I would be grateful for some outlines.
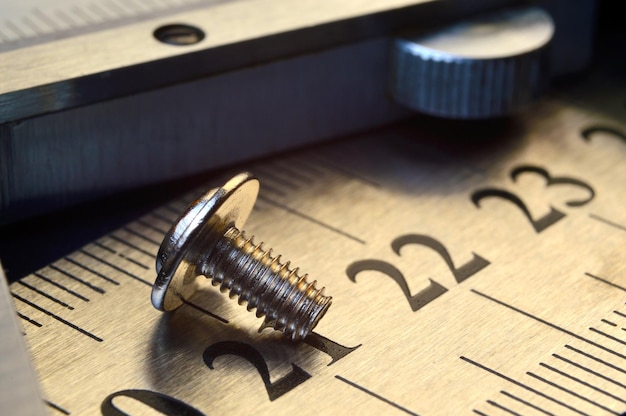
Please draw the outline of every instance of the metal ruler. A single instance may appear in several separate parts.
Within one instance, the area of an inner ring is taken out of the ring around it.
[[[59,0],[52,2],[43,2],[39,0],[27,0],[18,2],[8,1],[2,6],[4,18],[0,25],[0,52],[16,49],[106,29],[114,28],[154,18],[163,17],[179,12],[205,7],[209,4],[218,3],[220,0],[168,0],[130,1],[108,0],[96,2],[88,2],[73,0]]]
[[[262,321],[208,286],[176,312],[162,314],[149,305],[155,254],[165,232],[193,195],[172,202],[11,285],[11,290],[51,414],[190,414],[384,414],[439,415],[619,415],[626,411],[626,209],[626,126],[623,121],[623,88],[592,88],[572,101],[553,96],[526,114],[505,122],[460,124],[422,119],[244,166],[261,178],[261,197],[245,228],[313,276],[333,297],[333,306],[308,341],[295,344],[268,330],[257,332]],[[206,186],[218,185],[233,172],[226,172]]]

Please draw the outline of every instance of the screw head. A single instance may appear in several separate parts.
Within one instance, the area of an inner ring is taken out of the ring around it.
[[[222,187],[211,190],[191,204],[166,234],[158,252],[156,262],[157,277],[152,289],[151,300],[155,308],[166,312],[177,308],[197,290],[199,277],[198,266],[210,253],[215,243],[227,228],[234,226],[241,230],[253,208],[259,189],[259,181],[249,173],[245,172],[234,176]]]

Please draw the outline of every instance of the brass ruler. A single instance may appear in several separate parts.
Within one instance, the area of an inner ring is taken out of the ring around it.
[[[245,228],[313,276],[333,297],[333,305],[307,342],[293,344],[267,329],[259,333],[260,320],[209,286],[176,312],[163,314],[150,306],[151,285],[155,277],[154,258],[163,235],[193,195],[168,204],[11,285],[11,290],[51,414],[267,414],[335,414],[618,415],[626,411],[626,163],[626,129],[619,89],[612,88],[601,109],[592,97],[582,103],[552,97],[522,116],[503,123],[446,125],[422,119],[244,166],[261,179],[261,196]],[[225,172],[206,187],[220,185],[232,172]]]

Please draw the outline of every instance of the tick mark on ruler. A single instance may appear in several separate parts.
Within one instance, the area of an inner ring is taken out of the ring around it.
[[[22,23],[30,28],[36,35],[40,35],[44,33],[45,33],[38,25],[27,17],[23,17],[22,19]]]
[[[52,29],[53,31],[57,31],[61,29],[59,27],[54,20],[47,15],[41,10],[39,8],[35,7],[33,10],[33,14],[42,22]]]
[[[503,374],[477,362],[463,356],[461,356],[460,359],[470,364],[487,372],[497,376],[509,382],[535,394],[561,406],[566,408],[574,412],[584,416],[590,416],[585,413],[544,393],[526,385]]]
[[[57,315],[34,303],[29,301],[18,295],[12,292],[11,291],[12,296],[16,299],[20,301],[45,314],[50,317],[91,338],[99,342],[104,340],[89,332],[66,320]]]
[[[505,412],[512,415],[517,416],[522,416],[522,415],[518,413],[513,411],[510,409],[491,400],[487,400],[487,403],[494,407],[504,411]]]
[[[265,193],[267,192],[275,194],[281,197],[286,197],[288,193],[286,193],[281,190],[270,185],[268,185],[264,183],[261,192]],[[263,196],[259,196],[260,199]]]
[[[616,327],[617,325],[616,323],[609,321],[606,319],[601,319],[601,323],[602,322],[611,326]]]
[[[18,312],[17,314],[19,318],[37,327],[42,327],[43,325],[37,321],[31,318],[30,318],[23,314]]]
[[[363,392],[373,397],[410,415],[417,416],[419,415],[413,412],[406,408],[378,394],[342,377],[338,375],[335,375],[335,378]]]
[[[480,292],[471,288],[471,292],[491,301],[521,314],[538,322],[567,334],[577,339],[623,359],[626,359],[626,355],[617,352],[609,348],[588,339],[584,337],[545,320],[508,304]]]
[[[626,400],[616,396],[598,387],[571,375],[563,371],[551,366],[544,363],[540,363],[540,367],[541,366],[553,372],[576,382],[580,384],[607,396],[622,403],[626,403]]]
[[[280,172],[288,176],[306,184],[310,184],[314,182],[314,179],[309,177],[294,169],[289,168],[275,162],[271,164],[271,168]]]
[[[119,285],[119,282],[83,264],[69,257],[64,257],[64,260],[82,269],[87,271],[92,274],[102,279],[115,285]]]
[[[69,28],[73,28],[79,26],[73,18],[72,18],[62,10],[57,10],[56,15],[59,19],[65,22],[69,27]]]
[[[254,170],[259,172],[259,178],[263,181],[268,180],[272,182],[275,182],[288,188],[292,190],[298,190],[299,186],[288,180],[275,174],[269,172],[263,168],[255,167]],[[265,182],[262,187],[266,187]]]
[[[178,209],[175,209],[168,205],[165,205],[161,207],[161,208],[166,210],[175,215],[177,219],[182,213],[182,211]],[[171,222],[174,222],[174,220],[171,220]]]
[[[49,278],[41,273],[42,272],[36,272],[32,275],[60,289],[74,296],[83,301],[87,302],[90,300],[89,299],[82,295]]]
[[[608,285],[626,292],[626,288],[623,287],[609,281],[600,277],[587,272],[585,272],[585,275],[599,281],[604,283]]]
[[[67,410],[54,403],[49,401],[50,400],[44,400],[44,402],[46,405],[59,412],[66,415],[70,415],[71,413]]]
[[[140,219],[135,222],[142,225],[147,228],[151,229],[163,235],[164,235],[168,232],[167,231],[153,225],[144,220]],[[153,216],[169,223],[173,222],[169,220],[167,220],[162,216],[157,215],[159,214],[152,213]]]
[[[626,226],[624,226],[615,222],[611,221],[607,219],[591,213],[589,216],[591,218],[598,221],[623,231],[626,231]]]
[[[27,288],[32,291],[58,304],[70,310],[74,310],[74,307],[73,307],[66,303],[58,299],[27,283],[19,279],[16,283],[22,286]]]
[[[176,220],[175,218],[169,218],[164,215],[155,211],[148,214],[167,224],[169,228]],[[162,231],[164,235],[168,231],[161,230],[159,227],[159,231]]]
[[[117,254],[117,252],[111,248],[103,244],[98,241],[95,241],[91,244],[93,244],[113,254]]]
[[[626,345],[626,342],[613,336],[606,333],[602,331],[592,327],[590,327],[589,330],[600,335],[605,337],[611,340],[619,343],[623,345]]]
[[[81,249],[78,251],[92,258],[97,261],[110,267],[117,271],[122,273],[142,283],[152,287],[152,283],[151,283],[144,279],[134,274],[129,272],[126,270],[103,259],[91,253],[90,253],[83,249]]]
[[[160,247],[161,243],[145,235],[126,226],[122,228],[129,233],[134,235],[150,243],[155,245],[156,247]]]
[[[66,276],[75,281],[96,292],[101,294],[105,294],[105,290],[86,281],[60,268],[54,264],[50,264],[48,267]]]
[[[121,252],[115,250],[109,247],[98,241],[94,241],[93,244],[108,251],[113,254],[115,254],[124,259],[130,262],[147,270],[151,270],[148,266],[141,262]],[[127,243],[120,239],[116,239],[116,240],[130,248],[138,251],[141,250],[137,248],[129,243]],[[108,237],[115,239],[113,235],[109,235]],[[152,255],[148,254],[151,258],[155,256],[153,253]],[[146,254],[142,251],[140,251],[142,254]]]
[[[18,36],[18,38],[24,39],[29,37],[24,33],[24,32],[11,21],[7,21],[5,26]]]
[[[626,374],[626,370],[592,355],[576,348],[569,345],[565,345],[565,348],[578,354],[586,357],[597,362],[622,373]],[[565,359],[559,356],[554,355],[555,357],[565,361],[573,365],[577,365],[573,362]],[[619,384],[625,388],[626,388],[626,385]],[[581,365],[579,368],[583,369]]]
[[[381,185],[361,175],[351,171],[343,167],[339,166],[334,162],[321,155],[311,155],[318,160],[319,163],[324,165],[328,168],[337,172],[343,175],[356,180],[366,185],[376,188],[381,188]]]
[[[528,402],[514,395],[503,390],[504,391],[500,391],[501,394],[527,406],[536,410],[548,416],[555,416],[554,414],[545,410],[538,406]]]
[[[546,379],[531,372],[527,372],[526,374],[546,384],[564,392],[569,394],[574,397],[593,405],[615,415],[619,415],[620,414],[584,396],[579,394],[556,383]]]
[[[220,321],[221,322],[225,324],[227,324],[230,322],[224,318],[205,309],[187,300],[181,298],[184,304],[185,304],[200,312]]]
[[[260,199],[281,209],[294,215],[313,223],[338,234],[348,238],[352,240],[362,244],[366,244],[365,241],[339,229],[322,222],[316,219],[298,211],[291,208],[287,206],[274,201],[263,196],[259,196],[259,200]]]
[[[124,245],[142,254],[144,254],[152,259],[156,256],[156,253],[152,253],[147,250],[145,250],[142,248],[119,237],[114,234],[109,234],[107,237],[118,242],[119,243]],[[122,253],[116,252],[117,254],[121,254]]]

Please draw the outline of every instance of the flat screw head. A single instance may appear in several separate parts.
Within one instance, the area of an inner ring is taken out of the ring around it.
[[[272,327],[283,332],[293,340],[304,338],[320,320],[330,306],[331,298],[323,295],[323,288],[319,290],[295,269],[289,267],[290,262],[282,263],[280,259],[245,237],[241,229],[252,210],[259,190],[259,181],[248,173],[242,173],[229,180],[224,186],[210,191],[192,203],[180,217],[165,236],[157,255],[156,264],[157,277],[152,290],[152,303],[159,310],[170,311],[179,307],[198,290],[200,276],[206,276],[224,292],[229,291],[230,297],[239,296],[239,303],[248,302],[248,311],[256,307],[258,316],[266,316],[262,327]]]

